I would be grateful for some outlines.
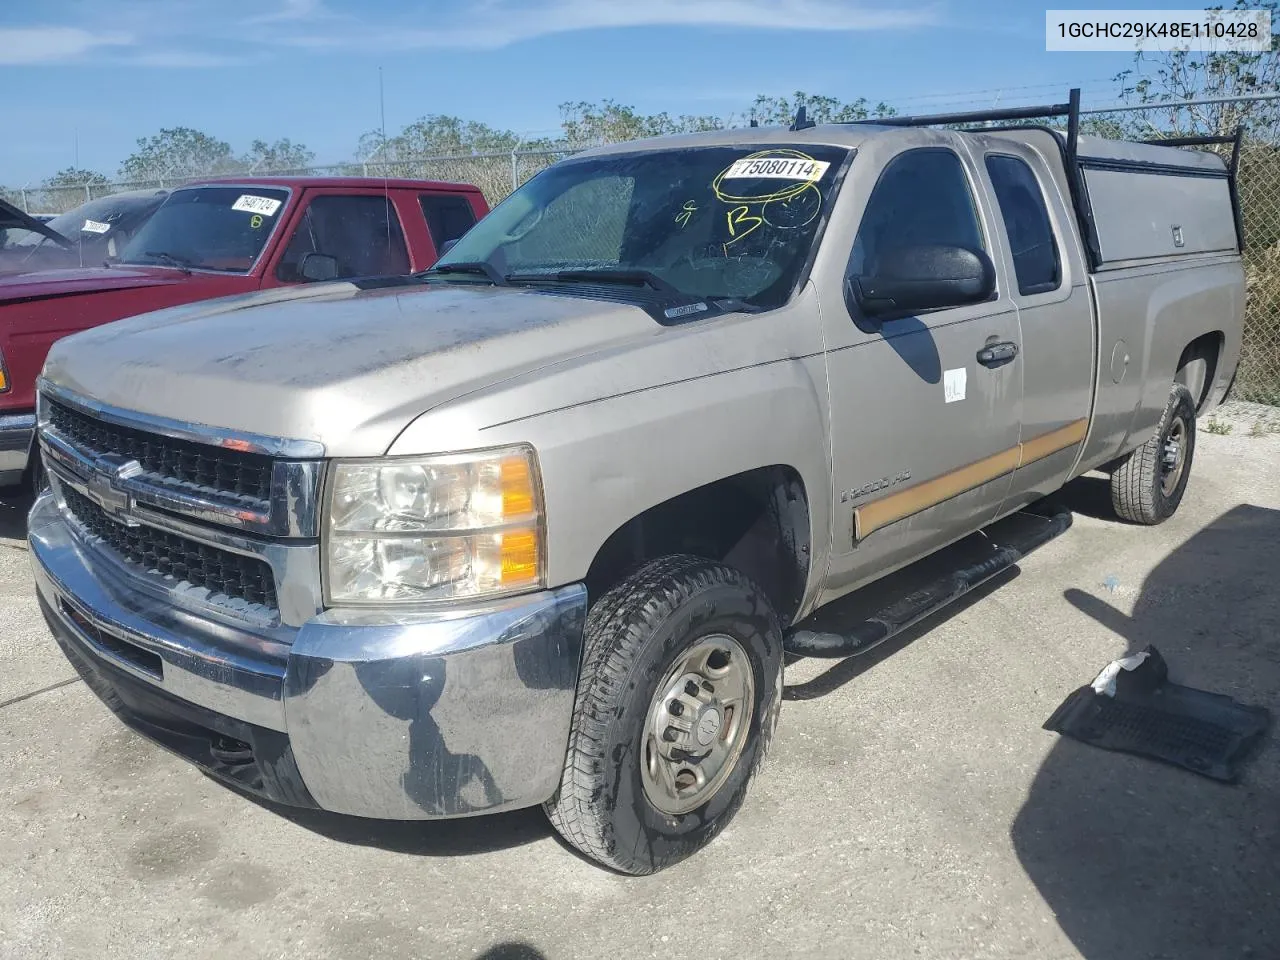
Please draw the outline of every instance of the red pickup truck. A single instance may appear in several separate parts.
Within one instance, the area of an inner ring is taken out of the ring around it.
[[[77,331],[159,308],[290,284],[363,276],[406,274],[431,267],[446,244],[459,237],[489,209],[479,189],[467,184],[395,179],[291,177],[244,177],[200,181],[175,189],[118,255],[101,267],[42,271],[0,277],[0,488],[20,483],[25,479],[35,421],[34,385],[52,342]]]

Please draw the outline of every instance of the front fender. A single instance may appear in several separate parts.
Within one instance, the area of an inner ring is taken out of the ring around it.
[[[797,470],[809,495],[810,539],[814,553],[809,583],[824,572],[829,543],[831,501],[823,400],[816,387],[822,372],[821,357],[810,360],[789,360],[724,373],[578,407],[533,419],[525,425],[540,456],[546,500],[549,572],[552,583],[567,583],[583,578],[604,541],[628,520],[668,499],[718,480],[762,466],[785,465]]]
[[[825,573],[829,553],[832,501],[827,432],[825,363],[821,352],[806,357],[782,359],[711,373],[481,427],[500,410],[518,409],[519,387],[424,414],[390,449],[391,454],[470,449],[518,443],[532,443],[539,459],[546,507],[548,585],[561,585],[583,580],[603,543],[623,524],[652,507],[696,488],[761,466],[788,465],[800,475],[809,498],[811,562],[802,609],[806,609]]]

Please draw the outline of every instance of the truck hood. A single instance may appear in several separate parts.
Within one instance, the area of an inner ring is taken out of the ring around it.
[[[272,290],[192,304],[146,314],[74,335],[54,345],[43,374],[50,382],[116,407],[187,422],[277,437],[320,441],[329,456],[371,456],[383,454],[411,419],[442,403],[551,363],[587,354],[628,339],[657,336],[662,329],[638,307],[519,289],[455,285],[409,285],[362,291],[352,283],[338,282]]]
[[[48,270],[0,276],[0,303],[153,286],[165,285],[182,282],[186,277],[176,269],[138,267],[113,267],[109,268],[73,268]]]

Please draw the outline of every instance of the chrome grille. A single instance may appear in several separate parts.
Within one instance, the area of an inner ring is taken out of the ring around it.
[[[61,493],[68,510],[88,533],[97,537],[118,554],[145,572],[154,572],[207,589],[213,594],[264,606],[274,611],[278,607],[274,578],[267,562],[144,525],[127,526],[111,519],[101,507],[68,485],[62,485]]]
[[[270,502],[273,468],[273,458],[263,454],[228,449],[148,432],[98,419],[55,400],[50,400],[48,410],[49,423],[58,433],[90,455],[114,454],[138,461],[144,470],[157,478],[266,503]]]

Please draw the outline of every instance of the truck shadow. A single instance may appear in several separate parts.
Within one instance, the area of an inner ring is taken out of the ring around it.
[[[1280,754],[1273,736],[1246,768],[1241,784],[1228,786],[1144,759],[1099,750],[1064,738],[1056,743],[1037,774],[1010,832],[1020,862],[1080,954],[1088,960],[1280,956]],[[1067,590],[1066,600],[1124,639],[1129,653],[1154,643],[1168,661],[1172,680],[1275,709],[1280,696],[1280,602],[1272,580],[1280,565],[1280,511],[1245,505],[1232,509],[1171,553],[1144,581],[1131,616],[1079,590]]]
[[[27,517],[34,498],[29,491],[22,489],[15,489],[0,493],[0,540],[25,540],[27,535]]]
[[[784,686],[783,701],[805,701],[827,696],[889,658],[938,626],[1018,577],[1020,570],[1016,565],[1005,570],[956,601],[927,617],[922,621],[861,655],[832,661],[832,666],[812,679],[801,683]],[[807,658],[790,655],[787,660],[788,664]]]
[[[1086,474],[1068,483],[1054,495],[1053,499],[1070,509],[1072,513],[1121,524],[1126,522],[1117,517],[1111,502],[1110,481],[1107,476]]]
[[[250,794],[222,781],[218,785],[231,789],[245,799],[307,830],[339,843],[372,847],[395,853],[426,857],[444,857],[463,856],[515,848],[552,836],[554,832],[540,807],[508,812],[443,820],[403,821],[382,821],[278,804]]]
[[[520,941],[508,941],[493,945],[477,956],[476,960],[548,960],[546,954],[526,942]]]

